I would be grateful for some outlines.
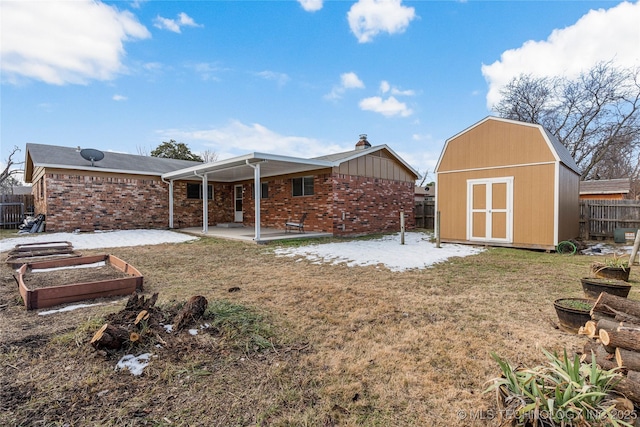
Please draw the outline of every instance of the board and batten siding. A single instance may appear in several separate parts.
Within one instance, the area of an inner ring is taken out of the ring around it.
[[[337,173],[345,175],[358,176],[405,182],[414,182],[415,178],[414,174],[389,156],[381,150],[373,154],[359,157],[343,163],[337,167]]]

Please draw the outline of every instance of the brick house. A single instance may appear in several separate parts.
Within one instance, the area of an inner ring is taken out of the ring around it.
[[[283,229],[286,220],[296,220],[306,212],[305,229],[337,235],[358,235],[399,230],[400,212],[405,212],[405,224],[408,229],[414,226],[413,210],[414,184],[419,174],[386,145],[371,146],[362,134],[354,150],[308,159],[261,153],[253,153],[210,163],[206,163],[106,152],[102,160],[94,162],[84,159],[76,148],[36,144],[26,144],[25,181],[32,184],[36,214],[45,214],[47,231],[95,230],[149,228],[181,228],[202,226],[204,232],[212,225],[234,223],[255,226],[256,240],[260,238],[260,227]]]

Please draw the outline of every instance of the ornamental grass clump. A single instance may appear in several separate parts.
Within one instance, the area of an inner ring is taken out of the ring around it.
[[[515,425],[522,426],[536,425],[541,426],[599,426],[603,425],[614,426],[632,426],[623,420],[611,401],[609,393],[620,378],[616,368],[608,371],[599,369],[593,356],[591,364],[582,364],[577,355],[571,360],[568,356],[565,348],[563,358],[542,349],[548,360],[547,364],[531,368],[515,367],[492,352],[491,356],[496,360],[502,370],[502,376],[494,379],[485,392],[496,390],[504,418],[511,419]]]

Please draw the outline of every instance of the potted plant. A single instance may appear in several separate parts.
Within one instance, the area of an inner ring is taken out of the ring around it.
[[[584,325],[587,321],[591,320],[590,311],[593,306],[593,301],[585,298],[562,298],[554,301],[554,307],[559,320],[559,325],[561,329],[571,333],[578,333],[579,328]]]
[[[591,268],[593,275],[596,277],[628,281],[629,278],[630,268],[628,257],[616,254],[614,254],[611,258],[606,258],[602,261],[592,263]]]
[[[548,363],[531,368],[520,366],[515,367],[495,354],[490,354],[498,363],[502,372],[501,376],[493,379],[485,392],[496,391],[501,412],[513,425],[524,426],[558,426],[562,425],[585,426],[598,425],[629,426],[636,414],[631,412],[629,420],[618,418],[617,412],[611,410],[613,404],[611,391],[620,378],[617,368],[607,371],[598,367],[593,357],[591,364],[581,364],[578,354],[570,360],[565,349],[562,357],[542,349]]]
[[[585,277],[581,279],[583,291],[586,298],[596,300],[603,291],[604,292],[624,298],[627,297],[631,289],[631,285],[623,280],[594,277]]]

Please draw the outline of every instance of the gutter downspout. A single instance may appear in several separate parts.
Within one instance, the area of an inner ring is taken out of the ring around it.
[[[203,227],[202,231],[205,235],[208,231],[208,181],[206,173],[201,175],[194,171],[194,175],[202,178],[202,189],[203,211]]]
[[[254,202],[255,218],[254,222],[255,232],[254,241],[260,242],[260,233],[261,229],[260,225],[261,221],[260,216],[261,186],[260,181],[260,163],[252,164],[248,160],[245,160],[246,164],[254,169]]]
[[[173,188],[174,180],[167,181],[163,178],[160,179],[165,183],[169,185],[169,228],[172,229],[174,228],[174,195],[173,193],[174,187]]]

